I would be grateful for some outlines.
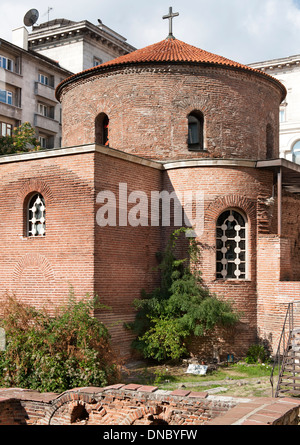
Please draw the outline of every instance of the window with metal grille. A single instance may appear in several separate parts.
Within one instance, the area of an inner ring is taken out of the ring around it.
[[[216,275],[217,279],[246,279],[246,220],[239,212],[230,209],[222,213],[217,220],[216,235],[216,253],[217,259],[216,264],[217,268]]]
[[[36,193],[30,198],[28,206],[28,236],[32,237],[41,236],[45,236],[45,202],[43,197],[40,193]]]

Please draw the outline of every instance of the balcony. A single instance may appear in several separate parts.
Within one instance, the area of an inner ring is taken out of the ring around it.
[[[35,82],[34,87],[34,93],[42,98],[46,99],[56,104],[57,102],[55,98],[55,90],[54,88],[44,84],[37,82]]]
[[[5,117],[11,118],[17,121],[22,121],[22,109],[16,106],[7,104],[2,102],[0,102],[0,115],[7,116]]]
[[[18,73],[4,69],[5,68],[0,68],[0,81],[6,84],[9,84],[14,86],[18,88],[22,88],[23,84],[23,77]]]
[[[36,113],[34,116],[34,126],[40,129],[46,130],[48,132],[55,134],[59,132],[59,123],[58,121],[53,119]]]

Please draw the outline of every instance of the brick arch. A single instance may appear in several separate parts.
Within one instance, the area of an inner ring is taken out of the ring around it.
[[[66,405],[69,405],[71,409],[70,412],[70,423],[71,421],[71,415],[75,407],[81,405],[85,408],[87,404],[95,404],[95,400],[92,394],[78,394],[77,392],[69,391],[64,392],[59,398],[55,400],[50,410],[49,410],[45,419],[45,423],[50,425],[53,421],[54,416],[59,409]],[[102,405],[96,408],[100,411],[102,409]],[[88,412],[91,410],[87,410]]]
[[[227,209],[232,208],[241,209],[245,213],[247,217],[250,221],[256,219],[256,203],[249,199],[243,196],[237,195],[229,195],[227,196],[220,197],[211,203],[206,211],[206,216],[210,219],[216,221],[221,213]]]
[[[134,425],[138,421],[147,418],[147,423],[149,425],[148,418],[153,416],[154,424],[168,424],[171,418],[174,414],[173,410],[167,409],[159,404],[150,407],[146,405],[143,405],[134,410],[127,406],[128,413],[117,416],[117,412],[111,412],[111,410],[107,410],[106,405],[109,402],[105,400],[100,400],[92,394],[86,393],[85,392],[81,393],[72,390],[64,392],[59,398],[55,400],[51,408],[48,412],[45,419],[45,423],[51,425],[56,424],[55,417],[58,414],[59,423],[68,425],[72,423],[72,416],[74,416],[74,412],[79,406],[86,411],[89,417],[87,423],[95,421],[95,415],[97,418],[96,424],[100,425],[105,423],[111,425]],[[65,412],[61,413],[58,413],[59,410],[65,408]],[[113,420],[112,423],[108,421],[109,416]]]
[[[48,260],[43,256],[39,254],[26,254],[18,261],[14,268],[13,277],[15,281],[19,280],[24,270],[29,267],[36,267],[44,276],[48,280],[54,280],[54,273],[52,268]]]
[[[44,198],[47,203],[53,201],[53,194],[51,189],[45,181],[40,179],[31,178],[24,181],[20,181],[19,189],[16,195],[16,204],[22,205],[31,194],[35,192],[42,194]]]

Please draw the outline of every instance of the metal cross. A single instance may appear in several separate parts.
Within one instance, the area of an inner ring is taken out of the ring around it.
[[[173,7],[169,7],[169,14],[164,16],[163,15],[163,19],[169,19],[169,34],[167,38],[169,38],[174,39],[175,37],[173,35],[173,24],[172,22],[174,17],[179,16],[179,13],[173,13],[172,8]]]

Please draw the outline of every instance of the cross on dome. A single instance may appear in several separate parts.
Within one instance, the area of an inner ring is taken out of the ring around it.
[[[173,13],[172,8],[173,7],[169,7],[169,14],[163,16],[163,19],[168,19],[169,21],[169,34],[167,38],[170,39],[168,38],[174,39],[175,37],[173,35],[173,18],[179,16],[179,13]]]

